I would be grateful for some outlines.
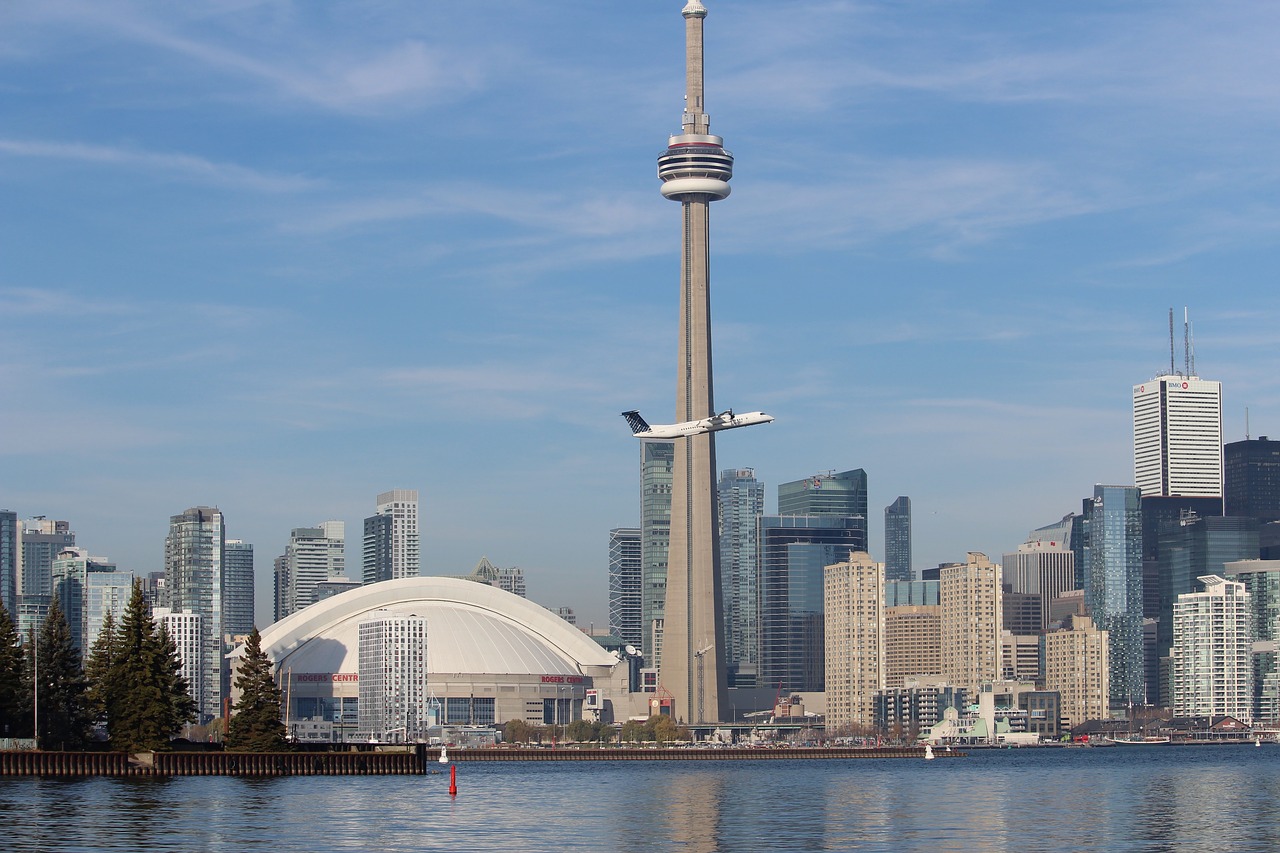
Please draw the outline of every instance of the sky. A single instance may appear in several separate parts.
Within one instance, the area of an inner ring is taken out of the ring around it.
[[[0,508],[71,521],[81,546],[138,573],[160,570],[169,517],[197,504],[221,507],[230,536],[255,544],[259,623],[270,622],[271,566],[293,528],[346,520],[349,574],[359,575],[359,528],[383,490],[419,489],[425,574],[467,574],[481,558],[524,569],[531,600],[576,609],[581,626],[607,622],[607,530],[639,523],[639,449],[619,413],[636,407],[653,423],[674,415],[680,208],[660,196],[655,163],[683,110],[683,0],[577,3],[491,0],[487,3],[43,0],[0,5]],[[1131,387],[1169,369],[1168,309],[1177,309],[1177,367],[1183,367],[1182,308],[1190,310],[1198,375],[1223,382],[1225,439],[1279,435],[1280,99],[1280,5],[1261,2],[887,2],[706,0],[706,102],[713,129],[736,156],[732,195],[710,210],[716,407],[768,411],[776,422],[719,435],[720,468],[754,467],[774,508],[778,483],[859,467],[869,472],[871,553],[882,558],[882,510],[900,494],[913,499],[915,567],[1014,550],[1029,531],[1077,510],[1095,483],[1132,484]]]

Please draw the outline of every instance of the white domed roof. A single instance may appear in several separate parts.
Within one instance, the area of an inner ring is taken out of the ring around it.
[[[521,675],[582,675],[583,667],[614,666],[618,659],[560,617],[526,599],[487,585],[455,578],[420,577],[387,581],[356,588],[299,611],[262,631],[262,648],[278,666],[296,673],[333,673],[358,671],[358,625],[382,611],[426,617],[428,670],[433,675],[464,674]]]

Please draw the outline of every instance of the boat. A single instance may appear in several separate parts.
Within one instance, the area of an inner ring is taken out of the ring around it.
[[[1171,738],[1167,736],[1148,736],[1138,737],[1134,736],[1126,737],[1121,736],[1117,737],[1108,736],[1104,738],[1104,742],[1117,746],[1150,746],[1169,745],[1171,742]]]

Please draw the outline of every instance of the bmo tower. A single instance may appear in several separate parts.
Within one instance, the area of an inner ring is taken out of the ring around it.
[[[688,725],[726,720],[727,692],[719,556],[714,433],[705,433],[675,440],[663,645],[659,664],[661,685],[672,694],[674,715]],[[686,92],[681,134],[673,136],[657,164],[663,196],[682,204],[682,233],[676,422],[698,420],[714,415],[709,274],[709,204],[729,196],[733,161],[721,138],[710,134],[703,96],[703,22],[708,12],[699,0],[690,0],[682,10],[686,34]]]

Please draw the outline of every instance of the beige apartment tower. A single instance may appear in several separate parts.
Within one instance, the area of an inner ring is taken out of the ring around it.
[[[865,729],[874,725],[875,693],[885,687],[884,565],[876,562],[865,552],[852,552],[847,562],[826,566],[824,570],[825,650],[825,679],[827,703],[826,725],[829,733],[851,726]]]
[[[728,708],[718,536],[715,445],[713,432],[679,438],[675,444],[660,681],[673,698],[675,717],[689,725],[726,720]],[[709,204],[729,196],[733,159],[720,137],[710,135],[703,97],[703,24],[707,11],[700,1],[690,0],[683,9],[686,40],[686,91],[681,133],[673,136],[657,164],[664,197],[681,203],[682,227],[676,416],[678,422],[701,420],[714,414],[709,274]]]
[[[1098,629],[1088,616],[1073,616],[1071,629],[1048,632],[1044,637],[1045,649],[1044,690],[1060,692],[1061,712],[1064,724],[1071,728],[1088,720],[1107,719],[1110,690],[1109,679],[1109,639],[1107,631]]]
[[[902,687],[907,679],[923,676],[941,676],[941,607],[937,605],[901,605],[884,609],[885,684],[886,688]]]
[[[965,563],[942,566],[940,571],[941,645],[942,673],[949,683],[976,692],[984,682],[998,681],[1001,677],[1002,601],[1002,569],[980,552],[968,552]]]

